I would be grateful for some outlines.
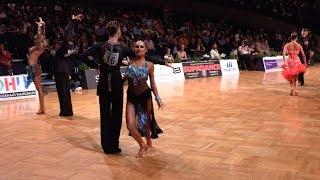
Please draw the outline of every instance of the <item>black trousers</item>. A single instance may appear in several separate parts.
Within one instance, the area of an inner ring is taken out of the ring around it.
[[[111,153],[119,149],[119,140],[122,123],[123,99],[123,85],[121,76],[120,71],[116,71],[106,75],[100,76],[98,87],[99,102],[100,108],[100,125],[101,141],[101,145],[105,153]]]
[[[304,73],[300,73],[298,76],[298,80],[303,87],[304,84]]]
[[[56,85],[56,87],[58,95],[60,107],[60,111],[59,116],[72,116],[73,114],[72,104],[71,100],[70,87],[70,82],[68,74],[63,72],[55,72],[54,74]]]
[[[298,81],[302,87],[304,84],[304,73],[300,73],[298,76]],[[306,60],[308,65],[309,54],[308,53],[310,52],[306,52],[305,56],[306,54]],[[300,60],[302,64],[304,63],[301,57],[300,56]]]

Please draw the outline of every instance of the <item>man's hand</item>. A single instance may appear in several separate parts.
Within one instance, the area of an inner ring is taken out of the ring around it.
[[[95,59],[91,56],[86,57],[89,58],[87,59],[91,61]]]
[[[39,22],[37,22],[35,23],[39,26],[37,27],[41,27],[45,25],[45,23],[41,17],[39,17]]]
[[[72,19],[74,19],[78,21],[82,21],[82,20],[84,16],[83,14],[79,14],[77,15],[72,15]]]
[[[130,58],[128,56],[127,58],[123,58],[122,63],[125,65],[129,65],[130,63]]]

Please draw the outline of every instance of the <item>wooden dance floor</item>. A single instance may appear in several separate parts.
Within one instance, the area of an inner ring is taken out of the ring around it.
[[[166,107],[164,111],[155,111],[157,120],[164,132],[158,140],[153,141],[154,146],[145,157],[138,159],[134,157],[139,148],[137,144],[128,134],[124,118],[120,142],[122,151],[121,155],[105,155],[102,151],[100,145],[100,134],[98,101],[95,90],[77,92],[72,94],[72,98],[75,116],[68,119],[58,117],[58,98],[54,91],[45,96],[47,114],[40,116],[34,114],[38,109],[37,99],[33,99],[14,101],[0,102],[0,179],[73,179],[77,180],[110,179],[219,179],[264,179],[268,180],[283,179],[320,179],[320,94],[319,67],[311,67],[307,73],[305,86],[299,88],[300,92],[298,97],[289,96],[289,84],[284,81],[279,73],[249,72],[242,72],[239,77],[223,78],[219,77],[189,80],[167,84],[160,84],[159,90]]]

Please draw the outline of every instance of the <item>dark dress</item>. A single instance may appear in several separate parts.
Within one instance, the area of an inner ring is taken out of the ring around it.
[[[151,138],[158,138],[158,134],[163,132],[159,127],[155,119],[153,107],[151,90],[147,83],[148,77],[148,69],[147,62],[144,66],[138,67],[132,66],[134,65],[129,65],[126,73],[126,77],[128,80],[128,85],[129,83],[127,94],[127,101],[133,104],[135,109],[138,130],[141,135],[145,137],[148,136],[147,131],[148,125],[151,132]]]

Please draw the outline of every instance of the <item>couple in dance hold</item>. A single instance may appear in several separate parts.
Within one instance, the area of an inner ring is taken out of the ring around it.
[[[80,58],[94,59],[95,56],[99,61],[99,69],[100,75],[97,90],[97,95],[99,96],[100,116],[101,145],[105,154],[116,154],[121,152],[119,145],[119,140],[122,122],[123,98],[123,83],[126,79],[128,82],[126,109],[126,119],[127,127],[131,136],[136,140],[140,147],[136,157],[140,157],[146,154],[147,149],[152,146],[151,138],[158,138],[158,134],[163,132],[157,124],[154,115],[152,97],[152,91],[159,108],[163,109],[163,103],[159,95],[154,78],[154,65],[151,61],[161,64],[161,62],[156,62],[152,59],[145,60],[147,51],[146,44],[142,41],[135,42],[134,47],[134,52],[129,48],[121,45],[119,40],[121,36],[121,32],[120,23],[116,21],[110,21],[107,25],[107,31],[109,35],[109,41],[98,43],[81,54]],[[123,79],[120,72],[120,66],[124,64],[129,66]],[[131,57],[132,61],[128,62],[126,57]],[[151,89],[147,83],[148,78],[150,81]],[[146,142],[141,138],[145,136]]]
[[[290,82],[290,88],[291,86],[290,95],[293,96],[298,96],[298,79],[299,75],[305,73],[307,69],[306,55],[305,54],[302,46],[297,42],[298,38],[298,34],[294,31],[291,35],[291,41],[284,46],[283,51],[283,58],[285,63],[283,66],[283,70],[282,74],[285,79]],[[302,63],[300,58],[299,57],[300,54],[302,58]],[[289,56],[286,60],[285,56],[287,55]]]

